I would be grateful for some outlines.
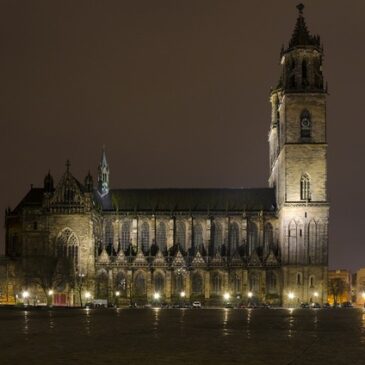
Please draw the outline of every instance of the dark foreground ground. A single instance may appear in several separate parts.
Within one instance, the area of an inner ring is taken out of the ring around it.
[[[348,364],[365,364],[365,312],[360,309],[337,309],[321,310],[299,309],[291,311],[283,309],[209,309],[195,310],[163,309],[51,310],[28,311],[0,309],[0,364],[35,364],[39,365],[74,364],[202,364]]]

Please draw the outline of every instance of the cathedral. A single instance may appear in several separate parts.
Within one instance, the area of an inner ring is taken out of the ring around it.
[[[84,289],[93,300],[107,300],[111,303],[118,299],[119,303],[132,303],[143,304],[157,301],[171,303],[199,300],[206,305],[217,305],[225,302],[244,303],[251,301],[273,305],[296,306],[303,302],[327,302],[328,227],[329,205],[327,194],[326,90],[322,72],[323,50],[319,37],[310,34],[305,23],[302,5],[298,5],[298,15],[294,31],[287,46],[281,49],[280,58],[281,71],[278,84],[269,94],[272,109],[268,135],[270,172],[267,187],[250,189],[173,189],[118,189],[111,186],[113,167],[109,165],[103,149],[96,185],[89,173],[82,182],[72,174],[69,161],[61,179],[55,184],[50,172],[45,176],[43,187],[32,187],[16,207],[6,211],[6,255],[15,261],[25,262],[31,257],[44,255],[68,257],[74,263],[75,275],[86,279]],[[73,291],[63,286],[52,289],[54,305],[80,305],[79,299]],[[24,285],[18,291],[27,289]]]

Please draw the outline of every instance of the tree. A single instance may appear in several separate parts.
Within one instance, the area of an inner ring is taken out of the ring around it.
[[[338,298],[340,298],[344,293],[346,289],[346,285],[347,286],[343,279],[339,278],[333,278],[329,280],[329,293],[333,296],[334,304],[337,304],[338,302]]]
[[[26,282],[40,287],[44,293],[47,300],[47,305],[50,305],[51,296],[49,295],[49,291],[59,287],[61,287],[70,283],[72,276],[72,262],[66,257],[61,257],[42,255],[44,256],[35,256],[28,259],[24,268]]]
[[[74,269],[73,273],[73,277],[70,283],[70,288],[74,289],[79,299],[80,304],[81,308],[83,305],[82,296],[84,289],[88,287],[90,281],[90,277],[87,275]]]

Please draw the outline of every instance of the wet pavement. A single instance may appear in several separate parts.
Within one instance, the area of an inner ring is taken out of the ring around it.
[[[365,364],[365,312],[361,309],[332,309],[322,310],[300,309],[291,310],[281,309],[124,309],[89,310],[83,309],[34,310],[28,311],[5,309],[0,309],[0,364],[35,364],[40,365],[47,364],[177,364],[312,364]]]

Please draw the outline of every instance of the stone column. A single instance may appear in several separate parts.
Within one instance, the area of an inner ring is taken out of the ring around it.
[[[227,271],[226,270],[223,274],[223,292],[228,292],[229,290],[229,276]]]
[[[210,273],[209,271],[205,271],[204,276],[204,283],[205,295],[205,299],[209,299],[210,297]]]
[[[187,229],[187,247],[188,249],[192,247],[193,245],[193,218],[191,215],[188,220],[189,223]]]
[[[261,301],[264,301],[266,296],[266,272],[267,271],[263,270],[261,272]]]
[[[150,302],[153,300],[153,287],[152,278],[152,274],[151,270],[148,270],[146,274],[146,281],[147,297],[147,301]]]
[[[174,242],[174,218],[170,218],[168,224],[167,241],[167,247],[168,249],[173,246]]]
[[[171,301],[171,271],[169,270],[168,269],[165,273],[165,298],[168,303],[172,302]]]
[[[132,244],[134,248],[137,248],[138,242],[137,243],[138,235],[138,218],[133,218],[132,223]]]
[[[152,237],[151,236],[152,240],[150,240],[156,244],[156,216],[154,213],[152,216],[152,225],[151,229]]]
[[[205,243],[204,241],[206,251],[207,253],[209,252],[209,248],[211,240],[211,219],[209,218],[207,218],[206,223],[206,228]]]
[[[249,290],[248,279],[248,272],[246,268],[246,270],[242,270],[242,296],[243,298],[248,295],[247,294]]]
[[[185,289],[186,297],[188,300],[191,296],[191,278],[190,271],[188,271],[186,272],[185,281]]]
[[[112,223],[113,229],[113,245],[116,252],[118,250],[119,236],[119,224],[118,220],[114,220]]]
[[[127,293],[127,297],[129,300],[133,299],[133,289],[134,291],[133,284],[133,274],[132,270],[128,270],[127,272],[127,276],[126,281],[127,279],[126,285]]]

